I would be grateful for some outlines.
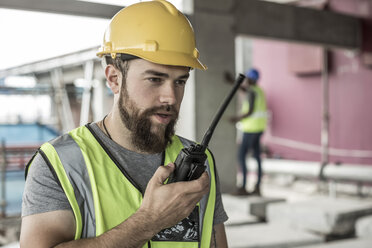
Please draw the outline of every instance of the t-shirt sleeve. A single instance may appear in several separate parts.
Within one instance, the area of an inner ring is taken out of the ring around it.
[[[228,220],[228,216],[224,208],[221,195],[219,178],[216,166],[215,168],[216,186],[216,197],[215,208],[213,225],[215,225],[223,223],[227,221]]]
[[[30,166],[26,180],[23,194],[22,205],[22,216],[26,216],[41,213],[59,210],[71,210],[71,207],[67,198],[62,188],[55,177],[42,156],[38,153],[34,158]]]

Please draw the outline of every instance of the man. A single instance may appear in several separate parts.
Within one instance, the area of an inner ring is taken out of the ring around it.
[[[21,237],[21,247],[175,247],[227,247],[226,237],[223,223],[227,218],[222,203],[214,164],[211,153],[207,152],[207,170],[198,180],[165,184],[167,179],[174,170],[173,162],[182,148],[190,146],[192,142],[174,134],[174,128],[184,93],[184,89],[191,68],[207,69],[199,60],[192,28],[185,16],[169,3],[163,0],[143,2],[126,7],[114,16],[105,32],[104,41],[98,55],[102,57],[108,85],[114,94],[114,104],[109,114],[101,121],[80,127],[47,143],[43,144],[28,166],[23,202]]]
[[[265,95],[262,89],[257,84],[259,77],[259,72],[253,68],[246,72],[246,79],[248,83],[248,88],[242,86],[241,89],[247,92],[247,96],[242,105],[241,115],[231,117],[231,123],[239,122],[237,126],[243,133],[242,140],[239,148],[238,157],[238,161],[242,171],[243,177],[242,186],[234,193],[237,195],[261,195],[260,185],[262,176],[260,140],[263,133],[266,128],[267,122],[267,112]],[[246,161],[246,156],[249,150],[253,150],[253,156],[257,162],[257,181],[254,190],[249,193],[246,190],[246,185],[247,181],[246,176],[247,172]]]

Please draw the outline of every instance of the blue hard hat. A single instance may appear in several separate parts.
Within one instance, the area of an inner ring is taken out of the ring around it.
[[[257,80],[259,79],[259,72],[255,69],[251,68],[253,69],[248,70],[245,75],[246,77],[250,79]]]

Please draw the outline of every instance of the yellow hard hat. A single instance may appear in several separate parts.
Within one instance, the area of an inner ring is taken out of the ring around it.
[[[122,53],[136,56],[154,63],[169,65],[184,66],[206,70],[208,68],[199,61],[199,53],[196,47],[193,28],[187,18],[170,3],[164,0],[156,0],[154,1],[137,3],[124,8],[120,11],[112,18],[108,27],[105,32],[103,43],[97,54],[100,58],[104,55],[109,55],[113,58]]]

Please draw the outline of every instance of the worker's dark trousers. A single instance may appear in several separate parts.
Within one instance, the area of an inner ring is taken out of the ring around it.
[[[245,188],[247,180],[246,178],[247,176],[246,155],[251,149],[253,153],[253,157],[256,159],[258,167],[257,170],[257,179],[256,188],[259,188],[260,186],[262,174],[261,160],[260,155],[261,152],[260,147],[260,139],[263,133],[264,132],[260,132],[258,133],[243,133],[242,141],[239,149],[238,156],[239,164],[240,164],[243,176],[243,183],[242,187]]]

